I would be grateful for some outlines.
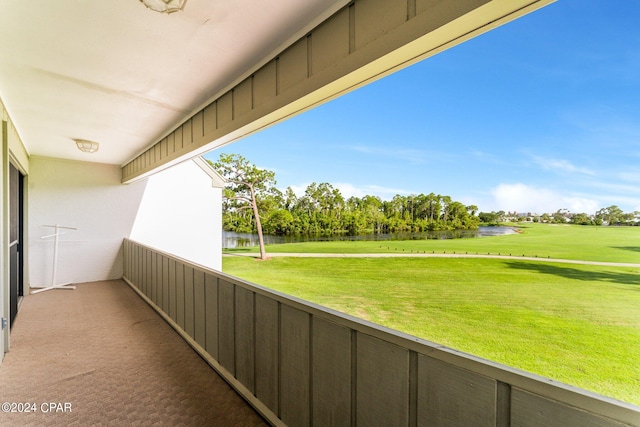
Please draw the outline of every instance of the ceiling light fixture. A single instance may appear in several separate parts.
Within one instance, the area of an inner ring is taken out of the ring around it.
[[[74,139],[75,142],[79,150],[84,152],[91,153],[98,151],[99,147],[99,143],[91,141],[79,139]]]
[[[187,0],[140,0],[146,7],[154,11],[167,14],[183,10]]]

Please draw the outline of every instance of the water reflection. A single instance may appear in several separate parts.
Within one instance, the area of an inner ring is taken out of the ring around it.
[[[310,241],[376,241],[399,240],[453,239],[462,238],[477,238],[513,234],[517,231],[512,227],[488,227],[484,226],[474,230],[460,230],[407,233],[369,234],[354,236],[339,235],[327,236],[290,235],[284,236],[264,235],[265,244],[296,243]],[[242,247],[258,246],[258,238],[257,234],[239,233],[223,231],[223,248],[226,249]]]

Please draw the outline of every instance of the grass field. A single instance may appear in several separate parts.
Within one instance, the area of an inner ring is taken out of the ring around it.
[[[402,331],[479,356],[636,404],[640,403],[640,268],[560,264],[522,260],[433,258],[274,258],[264,263],[243,257],[224,257],[223,269],[226,273]],[[599,240],[577,236],[576,227],[554,227],[535,225],[521,234],[454,242],[432,241],[392,242],[414,252],[420,245],[431,244],[441,250],[453,251],[469,244],[483,252],[501,252],[506,246],[517,247],[528,255],[548,247],[552,257],[601,261],[640,262],[640,228],[587,228],[589,234],[599,233]],[[328,242],[274,246],[271,251],[285,252],[284,246],[318,252],[364,252],[367,246],[372,253],[380,249],[377,242]]]
[[[521,233],[494,237],[466,239],[387,241],[382,242],[368,241],[346,241],[312,242],[273,245],[266,250],[276,252],[335,253],[353,253],[414,252],[461,253],[487,253],[518,256],[532,256],[594,261],[640,263],[640,227],[606,227],[584,226],[554,225],[528,223],[518,226]],[[257,248],[237,250],[257,252]]]

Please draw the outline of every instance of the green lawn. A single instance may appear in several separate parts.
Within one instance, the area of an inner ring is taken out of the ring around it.
[[[354,253],[413,252],[460,253],[487,253],[518,256],[531,256],[597,261],[640,263],[640,227],[608,227],[555,225],[527,223],[517,227],[522,231],[517,234],[501,236],[470,239],[387,241],[382,242],[368,241],[357,241],[313,242],[271,245],[267,247],[267,252]],[[253,248],[249,251],[256,252],[258,248]]]
[[[640,405],[640,268],[596,266],[502,259],[416,258],[276,258],[261,262],[245,257],[223,257],[223,269],[226,273],[402,331],[479,356]],[[469,245],[483,252],[501,253],[507,247],[517,247],[528,255],[534,255],[532,248],[548,248],[551,257],[640,263],[640,228],[602,228],[554,227],[536,225],[517,235],[459,241],[426,241],[392,242],[414,252],[417,245],[432,245],[440,250],[453,251]],[[361,242],[328,242],[271,246],[271,251],[284,252],[303,247],[312,252],[376,252],[381,243]]]

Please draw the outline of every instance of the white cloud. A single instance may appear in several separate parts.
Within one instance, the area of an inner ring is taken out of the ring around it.
[[[503,165],[506,164],[513,164],[511,163],[505,162],[503,158],[501,158],[494,154],[476,149],[471,149],[469,155],[479,161],[491,164]]]
[[[312,183],[303,183],[299,185],[291,185],[289,186],[293,191],[297,197],[299,197],[304,196],[306,188]],[[284,188],[280,190],[284,191]]]
[[[534,161],[545,170],[549,170],[558,171],[564,173],[577,173],[589,175],[595,175],[595,172],[587,168],[579,167],[564,159],[545,158],[538,156],[533,156]]]
[[[374,185],[358,186],[348,183],[337,183],[333,186],[339,189],[344,198],[355,197],[362,197],[366,195],[378,196],[383,200],[391,200],[396,194],[407,195],[412,192],[402,189]]]
[[[383,200],[389,200],[398,194],[407,195],[412,193],[411,191],[395,188],[372,185],[359,186],[348,183],[342,183],[331,183],[332,187],[339,189],[341,194],[346,199],[353,197],[362,197],[366,195],[378,196]],[[294,192],[299,197],[304,196],[306,188],[312,183],[302,183],[302,184],[290,186]]]
[[[598,210],[603,207],[601,203],[595,200],[589,198],[577,197],[564,197],[563,200],[569,211],[575,213],[583,213],[593,214]]]
[[[503,183],[492,189],[493,205],[495,206],[492,210],[516,211],[520,212],[545,213],[554,212],[560,209],[567,209],[571,212],[580,212],[593,213],[601,207],[597,200],[586,197],[565,196],[553,190],[528,185],[520,183],[508,184]]]
[[[637,185],[633,185],[632,180],[629,180],[631,184],[620,183],[602,182],[594,182],[590,184],[592,187],[601,189],[606,191],[608,197],[618,198],[636,194],[640,194],[640,187]]]
[[[640,172],[634,171],[630,171],[628,172],[620,172],[619,171],[618,176],[621,180],[632,183],[640,183]]]
[[[387,148],[372,146],[355,145],[343,147],[346,149],[360,153],[382,157],[386,159],[390,158],[407,162],[415,165],[418,164],[424,164],[430,156],[429,153],[423,150],[407,148]]]
[[[640,210],[640,197],[635,196],[631,195],[625,196],[619,194],[615,195],[607,194],[601,196],[601,203],[599,208],[615,205],[621,208],[625,212],[630,212]]]

